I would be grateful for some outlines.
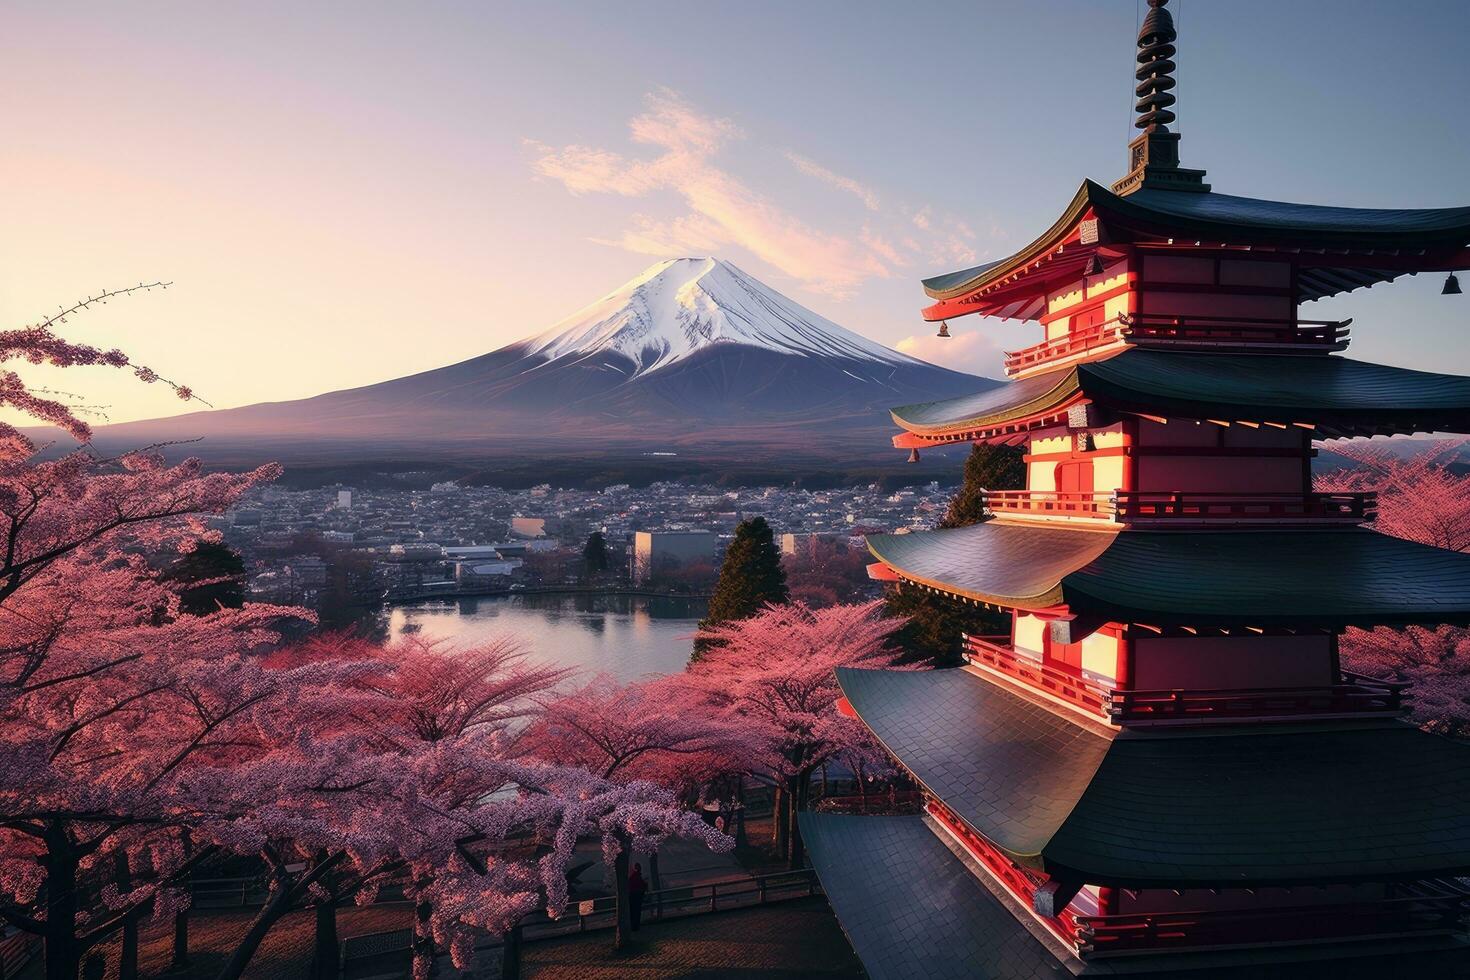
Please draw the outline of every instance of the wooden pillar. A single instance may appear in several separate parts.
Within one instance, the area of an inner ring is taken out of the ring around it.
[[[1134,686],[1133,637],[1131,632],[1126,625],[1120,628],[1117,645],[1117,660],[1115,672],[1115,688],[1121,690],[1131,690]]]

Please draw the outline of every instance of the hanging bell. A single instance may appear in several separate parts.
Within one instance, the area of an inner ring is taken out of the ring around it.
[[[950,336],[947,320],[942,320],[936,337],[945,338],[949,338]]]
[[[1099,256],[1095,253],[1090,257],[1085,270],[1085,275],[1101,275],[1104,271],[1103,265]]]
[[[1441,290],[1441,295],[1460,295],[1462,290],[1457,277],[1454,273],[1449,273]]]
[[[921,461],[920,453],[918,448],[912,448],[908,460],[909,463],[917,463]]]

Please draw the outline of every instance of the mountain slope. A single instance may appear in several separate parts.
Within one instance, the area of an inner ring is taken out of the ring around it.
[[[889,406],[974,392],[997,383],[921,362],[862,337],[794,303],[725,261],[677,258],[658,265],[540,334],[476,358],[404,378],[308,398],[106,427],[98,439],[115,445],[200,436],[231,459],[320,453],[368,459],[374,454],[470,455],[488,460],[509,453],[635,455],[667,451],[710,458],[731,452],[797,451],[810,458],[891,460]]]

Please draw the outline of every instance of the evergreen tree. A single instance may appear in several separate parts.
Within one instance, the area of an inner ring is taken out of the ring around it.
[[[585,570],[589,575],[593,575],[606,572],[609,567],[609,558],[604,533],[599,530],[591,533],[583,549],[582,556]]]
[[[1018,447],[993,446],[985,444],[975,444],[965,462],[963,482],[960,489],[952,499],[946,515],[937,525],[941,528],[954,528],[967,526],[985,520],[985,491],[1024,489],[1026,473],[1022,450]]]
[[[699,629],[703,632],[725,623],[750,617],[767,604],[785,604],[790,600],[785,573],[772,531],[762,516],[740,522],[725,555],[706,618],[700,622]],[[696,641],[692,660],[697,662],[708,648],[709,641]]]
[[[163,573],[166,580],[182,587],[179,593],[181,611],[191,615],[206,615],[220,608],[240,608],[244,605],[245,585],[245,565],[240,555],[225,544],[205,542],[173,562]],[[190,583],[209,583],[191,587]]]
[[[890,587],[885,598],[885,611],[888,615],[909,617],[909,621],[893,638],[903,650],[905,662],[928,661],[938,668],[963,664],[962,634],[981,635],[1009,633],[1010,618],[1006,612],[974,606],[908,583],[899,583]],[[976,444],[966,461],[962,486],[951,501],[947,513],[939,523],[940,528],[964,527],[986,520],[985,490],[1024,489],[1026,474],[1022,451],[1018,448]]]

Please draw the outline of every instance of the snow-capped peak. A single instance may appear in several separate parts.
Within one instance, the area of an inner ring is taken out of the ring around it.
[[[617,352],[634,362],[632,377],[665,368],[712,344],[737,344],[804,356],[832,357],[890,365],[922,363],[843,328],[774,291],[727,261],[711,258],[678,258],[657,263],[618,289],[525,342],[528,352],[551,358]]]

